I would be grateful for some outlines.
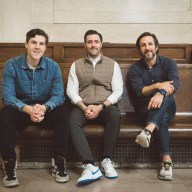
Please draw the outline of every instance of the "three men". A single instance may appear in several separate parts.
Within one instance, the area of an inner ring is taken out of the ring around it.
[[[5,176],[3,180],[4,187],[11,187],[19,185],[16,173],[16,157],[14,149],[16,144],[16,129],[24,129],[27,125],[32,124],[44,127],[52,127],[54,131],[54,139],[55,149],[54,158],[55,164],[52,170],[52,174],[57,182],[67,182],[69,177],[64,165],[64,159],[67,154],[69,127],[71,128],[71,133],[72,139],[77,150],[81,157],[83,165],[83,172],[81,176],[78,180],[78,184],[83,185],[99,179],[102,175],[101,170],[107,178],[113,179],[119,177],[113,166],[112,158],[112,154],[118,137],[120,125],[120,112],[118,109],[117,104],[121,97],[123,92],[123,84],[121,72],[119,65],[113,60],[103,55],[101,50],[103,41],[102,35],[96,31],[92,30],[87,31],[84,36],[84,42],[87,55],[72,64],[68,80],[67,90],[67,94],[74,105],[69,118],[69,113],[64,108],[64,93],[61,73],[58,64],[44,55],[48,41],[48,36],[42,29],[32,29],[27,33],[25,45],[28,54],[11,59],[5,64],[2,79],[2,93],[5,106],[0,112],[0,140],[2,148],[1,154],[5,171]],[[146,126],[136,138],[136,142],[144,147],[149,147],[152,132],[156,129],[158,130],[162,157],[162,167],[159,176],[160,179],[167,180],[172,180],[172,165],[168,129],[168,124],[175,114],[176,108],[173,95],[178,88],[179,81],[177,67],[176,63],[171,59],[157,55],[159,47],[158,41],[155,35],[150,33],[142,33],[137,40],[136,45],[142,58],[131,67],[129,71],[129,76],[137,98],[137,102],[136,111],[139,112],[141,119],[146,122]],[[101,162],[101,169],[94,164],[94,160],[85,134],[82,128],[88,123],[101,123],[104,127],[103,154]]]
[[[140,115],[140,119],[146,123],[146,126],[136,138],[136,142],[143,147],[149,147],[152,132],[156,129],[158,130],[159,144],[161,149],[162,163],[162,167],[159,174],[159,179],[166,180],[172,180],[172,165],[170,145],[168,128],[168,124],[175,115],[176,111],[176,107],[173,95],[178,88],[179,84],[177,65],[174,61],[166,57],[158,56],[159,43],[155,35],[148,32],[145,32],[138,37],[136,44],[138,50],[141,56],[141,59],[132,65],[128,73],[132,86],[136,95],[137,100],[136,105],[136,110]]]
[[[64,91],[62,77],[58,64],[52,60],[44,56],[45,51],[48,43],[48,36],[42,29],[31,29],[26,35],[26,39],[25,46],[27,51],[26,55],[19,56],[11,59],[5,64],[2,79],[2,92],[4,107],[0,112],[0,142],[2,149],[1,154],[5,171],[5,176],[3,179],[3,183],[5,187],[13,187],[19,185],[19,184],[16,174],[16,156],[15,152],[16,138],[16,129],[24,129],[27,125],[32,124],[42,127],[49,127],[53,128],[54,134],[54,147],[55,145],[54,158],[55,164],[52,170],[52,174],[57,182],[67,182],[69,178],[64,166],[64,159],[67,154],[69,132],[68,115],[68,111],[65,111],[63,103],[64,103]]]
[[[84,170],[81,176],[78,180],[78,184],[86,184],[99,179],[102,175],[99,167],[95,166],[91,151],[87,139],[83,130],[83,126],[88,123],[99,123],[103,124],[104,128],[103,155],[101,163],[101,168],[107,178],[116,178],[119,176],[113,166],[112,157],[112,153],[119,133],[120,125],[120,112],[117,107],[117,103],[120,99],[123,92],[123,84],[121,72],[119,65],[113,60],[103,55],[101,51],[103,39],[101,34],[93,30],[88,30],[84,36],[84,42],[87,55],[84,57],[74,62],[71,67],[67,87],[67,94],[71,100],[74,106],[71,112],[70,123],[71,133],[72,139],[77,150],[81,157],[83,165],[82,167]]]

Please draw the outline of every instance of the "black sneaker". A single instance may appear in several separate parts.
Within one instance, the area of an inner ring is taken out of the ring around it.
[[[64,158],[62,157],[57,157],[54,159],[52,159],[52,176],[55,177],[56,182],[63,183],[68,182],[69,180],[69,176],[64,166]]]
[[[3,163],[4,172],[3,170],[4,173],[3,184],[5,187],[14,187],[19,185],[19,184],[16,174],[16,162],[12,159],[10,159],[8,160]]]

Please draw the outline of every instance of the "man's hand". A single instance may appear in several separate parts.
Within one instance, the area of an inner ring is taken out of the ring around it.
[[[148,105],[148,110],[153,109],[155,109],[160,108],[164,98],[164,96],[158,92],[150,99],[150,101]]]
[[[174,86],[172,85],[173,81],[165,81],[167,82],[158,83],[158,90],[164,89],[165,90],[167,95],[173,94],[174,90]]]
[[[44,118],[44,117],[46,110],[46,106],[44,105],[37,104],[33,106],[34,109],[33,118],[37,119],[36,123],[37,122],[41,122]]]
[[[31,121],[36,122],[40,122],[44,119],[44,115],[46,110],[46,107],[43,105],[35,104],[37,105],[31,106],[27,105],[23,107],[23,109],[22,110],[28,114],[29,114],[29,115],[31,119]]]
[[[101,104],[99,105],[89,105],[86,110],[85,113],[85,117],[90,120],[97,118],[99,114],[102,109],[102,105]]]

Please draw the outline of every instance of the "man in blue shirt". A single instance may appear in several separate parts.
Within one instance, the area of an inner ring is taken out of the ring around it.
[[[68,117],[68,113],[65,109],[63,104],[65,99],[64,94],[64,88],[61,71],[57,63],[50,59],[44,56],[48,42],[48,36],[42,29],[31,29],[26,35],[26,40],[25,45],[27,52],[26,54],[9,60],[4,67],[2,79],[2,92],[4,107],[0,112],[0,116],[1,148],[2,146],[1,154],[5,171],[5,176],[3,179],[3,183],[5,187],[13,187],[19,185],[16,175],[16,156],[15,152],[16,138],[16,129],[24,129],[27,125],[32,124],[42,127],[51,127],[54,131],[54,144],[55,148],[53,161],[52,174],[57,182],[68,182],[69,177],[64,166],[64,158],[66,157],[69,132]]]
[[[159,47],[158,41],[155,35],[148,32],[145,32],[138,37],[136,44],[138,50],[142,58],[133,65],[132,65],[128,73],[130,81],[137,98],[136,103],[136,110],[140,115],[140,119],[146,123],[146,126],[136,138],[136,142],[143,147],[149,147],[152,132],[156,129],[158,130],[159,139],[161,151],[162,161],[162,167],[159,174],[159,179],[166,180],[172,180],[172,163],[170,155],[171,155],[168,128],[168,124],[175,115],[176,111],[176,107],[173,95],[178,88],[179,84],[177,65],[174,61],[166,57],[160,56],[157,55]]]

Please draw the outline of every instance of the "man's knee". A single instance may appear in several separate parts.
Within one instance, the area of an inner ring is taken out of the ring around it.
[[[119,120],[121,116],[119,109],[115,106],[111,106],[111,107],[108,112],[108,115],[111,120]]]
[[[78,108],[73,108],[70,114],[70,116],[69,120],[70,124],[72,127],[76,125],[82,126],[86,121],[84,113]]]
[[[0,112],[0,118],[1,122],[7,121],[12,119],[12,118],[16,117],[17,110],[14,108],[7,106],[6,106],[2,108]]]

